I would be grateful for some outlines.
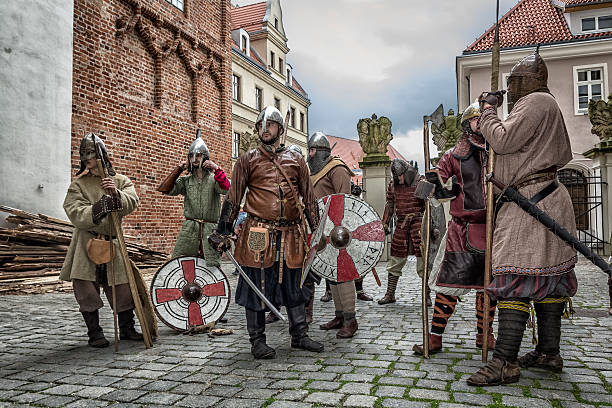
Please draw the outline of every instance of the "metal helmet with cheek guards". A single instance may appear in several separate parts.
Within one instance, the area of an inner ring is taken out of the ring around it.
[[[275,143],[278,138],[284,132],[285,128],[284,118],[278,109],[272,106],[266,106],[259,114],[255,124],[255,127],[258,132],[260,128],[263,134],[267,129],[268,122],[275,122],[279,124],[280,128],[277,137],[270,141],[266,142],[260,139],[263,143],[271,145]]]
[[[308,156],[308,164],[312,175],[316,174],[323,169],[326,164],[331,160],[331,148],[330,143],[327,137],[324,133],[317,131],[312,135],[308,141],[308,149],[316,149],[314,156]]]
[[[189,148],[188,154],[189,172],[193,172],[195,168],[202,167],[203,162],[210,159],[210,154],[207,145],[201,137],[201,132],[199,128],[196,132],[196,138]],[[199,163],[197,163],[197,166],[193,166],[196,160],[196,154],[201,154],[202,156]]]
[[[539,54],[539,44],[535,51],[522,59],[513,67],[507,80],[508,86],[508,111],[511,111],[515,103],[523,97],[534,92],[550,92],[547,86],[548,74],[547,67],[544,61]]]
[[[107,171],[110,176],[114,176],[116,174],[108,157],[107,150],[103,141],[96,135],[90,132],[83,137],[81,141],[79,150],[80,162],[80,168],[76,175],[81,174],[86,168],[85,162],[89,159],[98,157],[96,156],[98,146],[102,155],[101,159],[105,162]]]
[[[461,123],[463,131],[469,133],[474,133],[471,128],[470,122],[472,118],[477,118],[481,116],[479,101],[475,101],[466,108],[462,114]]]
[[[399,176],[404,175],[404,183],[409,186],[411,186],[417,181],[418,177],[418,173],[415,167],[414,167],[404,160],[399,158],[392,159],[391,168],[394,184],[399,184]]]
[[[294,144],[293,144],[289,146],[288,145],[287,150],[294,152],[298,154],[303,158],[303,154],[302,150],[298,145]]]

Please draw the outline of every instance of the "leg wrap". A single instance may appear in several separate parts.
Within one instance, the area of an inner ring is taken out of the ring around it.
[[[499,323],[498,334],[494,356],[501,359],[512,362],[516,361],[527,321],[530,315],[530,304],[528,298],[514,298],[510,299],[500,300],[497,305],[499,310],[498,323]]]
[[[546,298],[541,301],[535,303],[535,310],[537,318],[538,340],[536,347],[536,351],[549,355],[558,355],[560,350],[559,346],[561,333],[561,319],[565,305],[566,298]]]
[[[484,316],[484,292],[477,292],[476,295],[476,305],[475,305],[477,321],[477,330],[478,334],[483,334]],[[488,323],[489,329],[488,333],[492,333],[492,328],[497,302],[493,300],[490,300],[489,311],[489,319]]]
[[[358,278],[360,279],[355,280],[355,287],[356,293],[362,293],[363,291],[363,278]]]
[[[331,292],[336,312],[337,311],[344,311],[343,306],[342,297],[340,296],[339,289],[339,285],[335,284],[331,284],[330,287]]]
[[[443,294],[441,293],[437,293],[435,298],[434,309],[432,320],[432,324],[431,333],[440,336],[443,334],[449,320],[455,309],[458,299],[457,297]]]
[[[340,298],[342,307],[341,310],[345,313],[355,313],[355,306],[356,296],[354,280],[349,282],[338,283],[340,284],[336,285],[338,297]],[[336,299],[334,296],[334,302]]]

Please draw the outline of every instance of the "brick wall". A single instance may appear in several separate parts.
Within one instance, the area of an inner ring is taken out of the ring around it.
[[[182,221],[182,197],[166,197],[156,191],[158,185],[180,161],[184,160],[197,128],[201,129],[214,161],[228,172],[231,167],[231,113],[230,0],[184,0],[185,10],[181,11],[164,0],[74,0],[74,52],[71,150],[73,175],[79,167],[78,151],[80,139],[88,132],[93,131],[105,141],[114,169],[132,178],[140,199],[138,210],[124,220],[124,233],[137,237],[155,249],[171,252]]]

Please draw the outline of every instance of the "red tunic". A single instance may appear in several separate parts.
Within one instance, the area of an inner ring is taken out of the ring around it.
[[[421,248],[420,250],[421,239],[420,235],[422,219],[425,204],[423,200],[414,196],[416,186],[408,186],[405,184],[396,184],[391,180],[387,189],[385,210],[383,218],[383,224],[388,224],[391,217],[395,213],[397,217],[397,224],[392,238],[391,247],[391,256],[403,258],[412,255],[421,256]]]

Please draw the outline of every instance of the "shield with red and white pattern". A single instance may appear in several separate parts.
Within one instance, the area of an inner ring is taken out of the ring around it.
[[[160,320],[172,329],[183,332],[194,326],[205,325],[220,320],[228,309],[230,301],[230,288],[228,280],[224,273],[217,267],[207,267],[204,259],[197,257],[178,257],[169,261],[158,270],[151,282],[151,296],[155,311]]]
[[[312,265],[312,271],[324,278],[334,282],[345,282],[357,279],[364,276],[374,268],[382,255],[385,243],[385,235],[383,226],[380,218],[376,212],[369,204],[355,196],[346,194],[334,194],[320,199],[318,203],[321,210],[331,199],[323,234],[326,244],[324,248],[319,250]]]

